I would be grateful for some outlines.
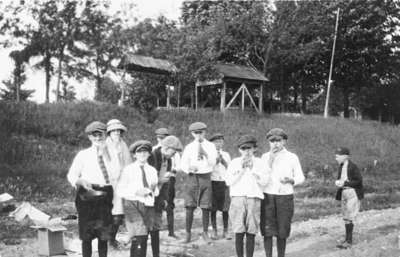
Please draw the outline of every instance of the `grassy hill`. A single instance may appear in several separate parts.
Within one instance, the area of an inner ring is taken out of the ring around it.
[[[19,104],[0,102],[0,192],[7,192],[13,195],[19,200],[37,201],[41,202],[55,197],[67,201],[72,200],[74,193],[66,181],[66,174],[73,157],[79,149],[88,146],[89,142],[83,132],[86,125],[93,120],[100,120],[104,122],[112,118],[118,118],[126,124],[129,130],[125,136],[128,144],[138,139],[148,139],[155,143],[154,130],[159,127],[167,127],[186,144],[190,141],[191,137],[187,129],[189,124],[195,121],[204,121],[209,127],[208,135],[222,131],[226,136],[226,148],[234,157],[238,155],[236,141],[241,133],[253,133],[259,140],[258,156],[267,151],[268,145],[264,135],[270,128],[280,127],[286,130],[289,135],[287,148],[297,153],[301,161],[308,182],[297,189],[296,203],[301,206],[296,214],[298,219],[313,217],[336,212],[335,203],[332,199],[335,189],[333,182],[336,175],[336,166],[333,153],[337,146],[347,146],[351,149],[352,157],[362,170],[365,180],[365,185],[368,196],[363,204],[366,209],[396,206],[400,201],[396,193],[400,187],[399,179],[397,174],[400,167],[399,149],[400,139],[400,129],[394,126],[368,121],[358,121],[335,118],[324,119],[318,116],[258,115],[252,112],[229,112],[225,114],[213,111],[159,111],[153,124],[147,123],[147,119],[134,109],[88,102],[61,104],[45,104],[23,103]],[[178,181],[178,197],[181,193],[180,186]]]

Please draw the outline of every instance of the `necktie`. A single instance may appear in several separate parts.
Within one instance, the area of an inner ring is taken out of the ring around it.
[[[275,160],[276,156],[276,154],[274,153],[270,153],[269,159],[268,160],[268,164],[271,169],[272,169],[274,160]]]
[[[102,155],[98,155],[98,160],[99,166],[101,170],[104,177],[105,182],[106,184],[110,184],[110,180],[108,174],[103,158],[103,156]]]
[[[143,185],[145,188],[149,188],[149,186],[148,181],[147,181],[145,172],[144,167],[143,165],[140,166],[142,173],[142,181]]]
[[[205,151],[203,147],[202,146],[202,142],[199,142],[198,155],[198,160],[202,160],[204,155],[205,155]]]

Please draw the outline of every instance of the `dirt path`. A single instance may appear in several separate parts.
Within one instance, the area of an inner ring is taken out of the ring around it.
[[[393,209],[364,211],[360,214],[356,225],[354,239],[355,243],[352,249],[344,250],[340,250],[336,248],[337,241],[343,240],[344,228],[343,223],[339,216],[336,215],[317,220],[312,220],[294,223],[291,237],[288,243],[287,252],[287,257],[400,257],[400,252],[398,238],[400,226],[400,207]],[[219,240],[215,241],[211,244],[207,244],[199,238],[200,228],[196,228],[193,232],[194,236],[194,243],[184,248],[177,241],[168,239],[164,230],[161,235],[162,241],[161,250],[163,256],[186,256],[205,257],[211,256],[226,257],[235,256],[233,240]],[[0,242],[0,257],[24,257],[37,256],[37,244],[36,239],[24,239],[20,245],[6,245]],[[264,257],[262,238],[257,236],[255,257]],[[111,250],[109,256],[122,257],[126,257],[130,255],[128,249],[117,251]],[[77,253],[67,252],[68,256],[81,256]],[[177,232],[183,239],[184,231],[180,230]],[[148,256],[151,256],[150,244],[149,249]],[[97,257],[97,253],[92,256]]]

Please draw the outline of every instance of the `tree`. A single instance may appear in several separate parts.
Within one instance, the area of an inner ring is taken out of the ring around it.
[[[17,95],[19,95],[19,101],[26,101],[32,96],[35,91],[36,90],[30,90],[20,89],[22,88],[17,89],[16,84],[11,80],[6,80],[1,82],[5,85],[6,89],[0,89],[0,98],[3,100],[13,101],[17,101]]]

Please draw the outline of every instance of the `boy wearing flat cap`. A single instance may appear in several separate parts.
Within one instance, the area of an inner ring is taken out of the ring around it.
[[[164,150],[161,150],[164,141],[164,145],[169,145],[167,151],[171,151],[171,149],[175,149],[174,154],[171,156],[164,159],[168,160],[168,172],[165,174],[169,177],[168,182],[164,188],[161,194],[166,202],[167,203],[165,207],[167,215],[168,232],[168,236],[175,238],[177,238],[174,232],[174,208],[175,190],[176,174],[179,169],[180,161],[181,157],[180,154],[183,148],[181,143],[178,138],[174,136],[170,136],[170,133],[167,128],[160,128],[155,131],[157,141],[157,145],[153,146],[153,150],[152,157],[153,160],[149,160],[149,163],[155,167],[160,172],[161,164],[163,159],[159,159],[156,157],[162,157],[161,152],[167,149],[164,146]],[[152,163],[155,159],[156,164]],[[169,138],[166,140],[163,139]],[[164,181],[166,178],[163,178]],[[167,162],[163,162],[164,164]]]
[[[140,140],[132,144],[129,149],[134,156],[136,160],[124,168],[117,186],[116,192],[119,197],[122,198],[125,217],[125,224],[129,235],[132,240],[130,252],[130,257],[146,257],[147,243],[148,233],[153,230],[157,224],[154,206],[155,199],[158,195],[159,191],[157,186],[158,182],[157,170],[146,162],[151,154],[152,147],[150,142],[145,140]],[[159,248],[159,241],[157,247],[152,243],[152,248]]]
[[[230,189],[231,202],[229,214],[232,224],[232,229],[235,234],[235,248],[238,257],[244,257],[244,238],[246,235],[246,257],[252,257],[254,252],[255,244],[255,236],[259,230],[260,214],[260,209],[261,201],[264,197],[262,189],[269,181],[268,173],[264,169],[261,159],[253,156],[257,146],[257,140],[251,135],[244,135],[239,138],[237,145],[241,156],[232,160],[228,167],[226,177],[226,182]]]
[[[360,207],[360,202],[363,197],[364,192],[363,191],[362,177],[360,172],[357,166],[350,159],[350,152],[348,148],[344,147],[339,147],[335,152],[335,158],[339,165],[337,181],[336,179],[335,184],[338,188],[336,195],[336,200],[341,201],[341,206],[343,218],[345,225],[345,232],[346,236],[344,241],[336,247],[344,249],[351,247],[352,243],[352,236],[354,225],[353,221],[354,221],[359,211]]]
[[[305,179],[299,160],[296,154],[288,151],[285,147],[288,136],[285,131],[279,128],[274,128],[269,131],[266,137],[269,142],[270,151],[262,155],[262,159],[264,167],[268,167],[271,179],[264,189],[264,199],[261,206],[261,233],[264,237],[264,244],[266,257],[272,257],[272,237],[277,237],[277,249],[278,257],[285,257],[286,240],[289,236],[291,227],[291,222],[294,212],[294,201],[293,197],[294,191],[294,186],[303,183]]]
[[[222,238],[226,238],[228,234],[228,225],[229,215],[228,213],[230,204],[229,187],[227,186],[225,181],[227,168],[231,160],[229,153],[223,150],[224,140],[224,135],[220,133],[216,133],[208,140],[214,144],[218,153],[218,155],[216,163],[211,174],[212,190],[212,199],[211,222],[213,230],[213,234],[212,239],[218,239],[216,216],[217,210],[222,212],[223,227],[223,231]]]
[[[122,169],[133,161],[130,153],[128,147],[123,139],[123,135],[127,130],[120,120],[116,119],[112,119],[107,122],[107,133],[106,144],[109,151],[112,163],[115,168],[113,173],[111,176],[111,183],[113,186],[114,192],[117,183],[119,179]],[[110,243],[115,248],[119,248],[119,244],[116,239],[116,235],[118,231],[120,225],[122,225],[123,220],[123,216],[122,199],[115,194],[114,193],[112,214],[113,216],[113,226],[112,237]]]
[[[209,215],[209,210],[211,206],[212,189],[211,186],[211,173],[216,163],[217,155],[217,151],[214,144],[205,139],[207,125],[201,122],[196,122],[189,125],[189,130],[194,138],[194,141],[188,144],[184,149],[181,161],[181,170],[187,174],[185,184],[186,184],[184,197],[186,212],[186,238],[184,242],[191,242],[191,229],[193,221],[193,214],[196,207],[200,207],[202,210],[203,238],[206,242],[211,242],[208,235]]]
[[[71,185],[77,189],[77,193],[75,201],[78,214],[79,237],[82,241],[82,257],[92,257],[92,240],[98,238],[98,252],[100,257],[106,257],[108,249],[107,242],[111,237],[112,223],[113,191],[110,177],[113,169],[109,153],[105,144],[106,134],[106,124],[95,120],[86,127],[85,132],[91,142],[91,146],[89,148],[82,150],[76,155],[68,172],[67,178]]]
[[[169,236],[176,237],[173,230],[173,197],[172,200],[172,207],[170,201],[170,179],[173,172],[172,167],[172,158],[178,151],[182,151],[183,146],[178,138],[174,136],[168,136],[161,141],[161,146],[153,150],[149,159],[149,164],[157,170],[158,174],[158,181],[159,195],[155,199],[154,209],[156,217],[153,229],[150,233],[153,253],[153,257],[159,257],[159,249],[158,247],[159,243],[159,231],[162,226],[162,214],[163,210],[167,210]],[[171,218],[171,212],[172,214],[172,221]]]

